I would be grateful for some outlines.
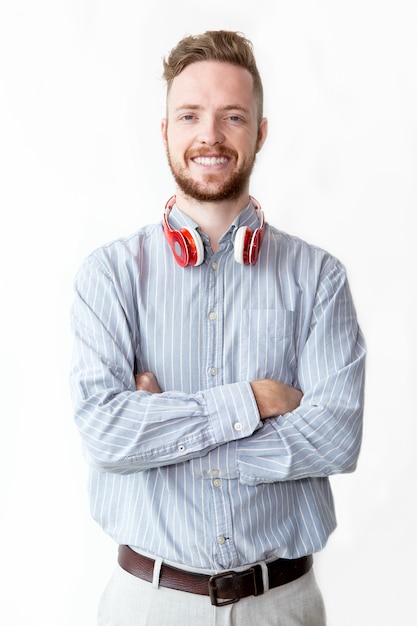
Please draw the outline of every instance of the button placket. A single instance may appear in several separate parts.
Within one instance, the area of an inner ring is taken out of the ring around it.
[[[221,269],[220,253],[216,253],[216,260],[211,260],[209,267],[210,269],[207,275],[206,306],[206,316],[207,321],[206,328],[207,332],[206,357],[206,367],[207,377],[206,384],[210,387],[216,386],[222,383],[220,365],[222,361],[223,348],[222,325],[222,317],[223,313],[219,305],[222,301],[222,286],[223,275]]]
[[[224,316],[223,300],[224,278],[223,273],[224,267],[225,251],[220,251],[210,263],[207,277],[205,299],[206,312],[205,325],[206,337],[205,351],[205,373],[207,377],[206,384],[209,388],[223,384],[223,371],[222,366],[223,360],[224,340],[223,336]],[[213,555],[219,567],[224,568],[233,563],[236,556],[236,549],[231,539],[233,526],[230,505],[229,482],[222,474],[219,465],[214,465],[206,475],[209,480],[207,486],[210,494],[209,502],[213,550]]]

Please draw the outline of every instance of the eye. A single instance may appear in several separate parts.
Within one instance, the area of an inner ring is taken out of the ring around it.
[[[181,117],[181,120],[186,122],[193,121],[195,118],[195,116],[191,114],[186,114]]]
[[[235,124],[242,123],[244,122],[244,120],[241,116],[237,115],[231,115],[226,119],[231,122]]]

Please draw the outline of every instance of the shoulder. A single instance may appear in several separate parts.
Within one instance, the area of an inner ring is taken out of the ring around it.
[[[311,269],[315,267],[320,270],[338,270],[344,273],[345,269],[344,266],[338,258],[328,251],[320,247],[297,236],[278,229],[270,224],[267,224],[266,232],[267,246],[269,245],[273,252],[280,260],[292,264],[307,266]]]
[[[143,252],[144,247],[148,246],[152,239],[162,234],[162,230],[161,223],[147,225],[128,235],[107,242],[97,248],[90,253],[85,260],[85,262],[106,267],[120,266],[131,261],[137,261]]]
[[[126,286],[135,284],[138,279],[145,258],[149,256],[152,247],[155,241],[159,242],[163,236],[163,231],[161,223],[147,225],[128,235],[110,241],[96,248],[84,258],[76,274],[75,279],[76,284],[86,283],[97,284],[103,281]]]

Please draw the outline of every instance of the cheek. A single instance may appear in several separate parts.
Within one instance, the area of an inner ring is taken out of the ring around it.
[[[245,158],[249,157],[257,150],[259,143],[259,139],[258,132],[252,129],[246,129],[244,133],[239,136],[235,138],[235,146],[241,153]]]
[[[169,148],[170,153],[177,156],[181,159],[186,150],[188,145],[185,137],[181,134],[171,131],[167,133],[165,145]]]

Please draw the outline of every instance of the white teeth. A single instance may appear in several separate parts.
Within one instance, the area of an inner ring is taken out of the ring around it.
[[[211,166],[220,165],[228,162],[228,159],[225,157],[197,157],[193,159],[195,163],[206,166]]]

